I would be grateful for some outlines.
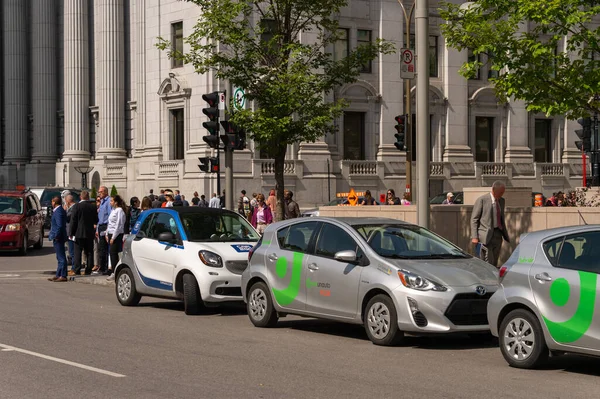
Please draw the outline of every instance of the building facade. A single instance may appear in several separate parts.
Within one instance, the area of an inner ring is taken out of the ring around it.
[[[205,136],[202,94],[224,89],[231,93],[228,83],[216,81],[211,74],[197,75],[192,66],[173,59],[156,47],[159,37],[170,40],[175,48],[186,50],[183,38],[191,33],[199,15],[195,4],[177,0],[3,0],[1,9],[0,108],[0,186],[81,186],[81,167],[91,167],[88,186],[115,185],[124,196],[143,195],[151,189],[177,188],[189,196],[195,191],[209,196],[216,191],[216,175],[200,173],[198,157],[213,156],[201,137]],[[431,154],[430,194],[473,186],[489,185],[494,179],[546,193],[580,186],[583,172],[581,154],[575,146],[577,122],[528,113],[523,102],[498,103],[488,80],[495,72],[483,66],[476,79],[467,80],[457,73],[470,54],[445,47],[435,1],[431,1],[429,49]],[[338,192],[344,192],[351,188],[381,193],[390,188],[403,193],[406,183],[406,152],[395,149],[395,116],[404,113],[406,100],[398,53],[381,56],[365,67],[357,82],[340,88],[333,94],[350,102],[343,116],[336,121],[337,133],[312,143],[290,145],[285,166],[286,188],[293,190],[302,207],[325,203]],[[342,56],[360,43],[381,37],[393,42],[398,50],[404,46],[406,28],[402,11],[396,0],[351,0],[339,17],[343,37],[332,49],[333,56]],[[247,150],[234,153],[234,191],[266,192],[275,185],[273,161],[264,159],[250,140]],[[417,81],[411,81],[412,92]]]

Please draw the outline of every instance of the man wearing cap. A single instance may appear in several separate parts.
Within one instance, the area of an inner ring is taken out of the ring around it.
[[[454,195],[452,192],[448,192],[446,198],[442,203],[444,205],[450,205],[454,204],[454,198],[453,200]]]

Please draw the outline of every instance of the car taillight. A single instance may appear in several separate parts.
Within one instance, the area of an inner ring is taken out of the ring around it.
[[[506,274],[508,273],[509,269],[510,268],[506,266],[502,266],[499,270],[499,279],[503,279]]]

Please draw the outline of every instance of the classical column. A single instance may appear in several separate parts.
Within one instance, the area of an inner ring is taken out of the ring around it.
[[[469,143],[469,119],[468,80],[458,73],[463,64],[467,61],[468,55],[466,50],[459,51],[444,45],[444,92],[448,100],[448,104],[446,116],[446,141],[443,156],[443,160],[447,162],[465,162],[469,163],[473,162],[473,155]]]
[[[14,163],[28,161],[28,147],[27,70],[27,31],[26,2],[22,0],[2,0],[3,23],[4,75],[3,79],[4,93],[5,143],[6,147],[4,161]]]
[[[31,0],[31,9],[32,31],[31,35],[32,45],[32,75],[33,143],[32,161],[37,161],[45,163],[52,163],[56,161],[57,80],[56,20],[57,0]]]
[[[124,65],[124,0],[99,0],[98,8],[99,40],[98,52],[99,64],[98,72],[99,110],[99,133],[97,137],[97,157],[105,157],[116,159],[126,157],[124,146],[124,116],[125,108]]]
[[[141,150],[146,142],[146,117],[145,113],[146,107],[146,45],[146,22],[145,18],[146,6],[146,0],[137,0],[136,3],[136,34],[136,51],[137,55],[136,64],[137,69],[136,90],[137,101],[136,120],[136,151]]]
[[[64,0],[64,129],[64,136],[65,142],[63,156],[63,160],[70,158],[74,161],[89,160],[89,67],[88,16],[88,2],[77,0]],[[43,4],[46,0],[40,0]]]
[[[505,156],[505,162],[510,163],[529,163],[533,162],[533,156],[529,144],[529,114],[523,101],[517,100],[509,102],[507,128],[507,144]]]

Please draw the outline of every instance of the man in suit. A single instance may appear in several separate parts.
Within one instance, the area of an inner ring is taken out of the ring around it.
[[[48,239],[53,242],[53,244],[58,264],[55,277],[49,278],[48,281],[63,282],[67,282],[67,261],[65,253],[65,243],[68,238],[66,228],[66,224],[67,216],[65,211],[62,206],[62,199],[58,196],[52,199],[52,204],[53,210],[51,220],[51,228]]]
[[[98,222],[98,214],[96,204],[94,200],[90,201],[89,192],[84,190],[80,195],[81,201],[73,206],[72,211],[70,225],[69,236],[75,237],[75,246],[74,251],[73,270],[69,271],[69,276],[80,275],[82,267],[82,252],[85,251],[86,257],[86,265],[85,274],[90,276],[94,262],[94,250],[95,228]]]
[[[472,243],[476,245],[480,244],[480,258],[485,261],[497,267],[499,254],[502,246],[502,240],[509,242],[509,237],[507,233],[504,215],[505,201],[502,197],[505,191],[505,184],[499,180],[493,183],[491,192],[480,197],[476,200],[473,208],[471,220],[471,233]]]

